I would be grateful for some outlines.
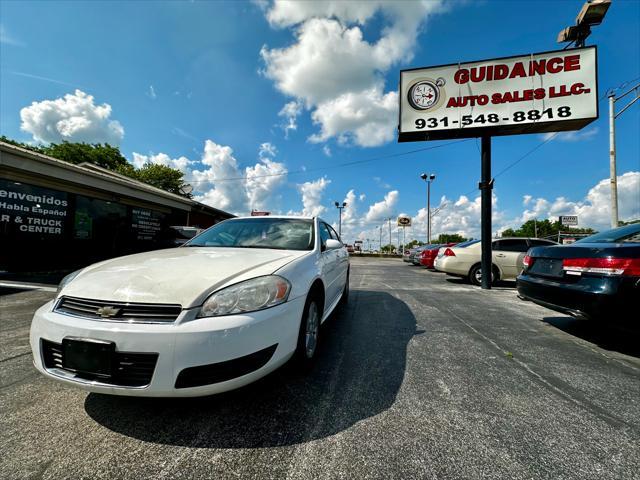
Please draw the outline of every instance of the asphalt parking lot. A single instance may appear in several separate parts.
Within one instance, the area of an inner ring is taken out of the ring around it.
[[[0,478],[251,478],[358,479],[362,478],[541,479],[638,479],[640,462],[640,335],[578,321],[516,298],[512,284],[486,291],[397,260],[353,259],[350,306],[326,326],[318,364],[306,377],[287,367],[248,387],[218,396],[187,400],[121,398],[87,393],[47,380],[33,369],[28,341],[29,322],[35,309],[52,297],[53,293],[0,291]]]

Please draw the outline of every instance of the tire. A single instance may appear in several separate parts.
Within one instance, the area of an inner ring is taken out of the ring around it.
[[[468,279],[472,285],[479,286],[483,285],[482,284],[481,278],[482,280],[481,264],[475,264],[471,269],[468,276]],[[499,275],[496,270],[495,266],[492,266],[492,279],[491,284],[494,285],[496,284],[499,277]]]
[[[320,324],[322,316],[322,310],[316,297],[311,296],[307,300],[303,312],[298,338],[297,347],[294,356],[296,361],[296,365],[302,369],[309,368],[314,362],[319,344],[320,334]]]
[[[343,308],[348,304],[349,295],[350,291],[350,286],[349,284],[350,276],[348,271],[345,285],[343,290],[341,299],[340,300],[340,307]]]

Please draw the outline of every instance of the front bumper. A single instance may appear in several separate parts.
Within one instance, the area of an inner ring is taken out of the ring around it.
[[[30,341],[36,368],[50,378],[94,392],[118,395],[172,397],[202,396],[235,389],[261,378],[287,361],[295,351],[305,298],[299,297],[278,306],[249,314],[186,320],[194,317],[194,311],[185,310],[173,324],[142,324],[90,320],[52,312],[53,302],[46,304],[35,313],[31,326]],[[61,344],[64,337],[75,337],[116,342],[116,352],[137,354],[157,353],[157,361],[148,385],[135,387],[111,384],[111,380],[88,380],[68,371],[45,365],[43,341]],[[252,372],[246,358],[255,360],[255,354],[262,354],[261,361],[252,365],[263,365]],[[229,378],[229,371],[239,371],[240,376]],[[234,370],[230,365],[244,364],[244,369]],[[199,379],[200,386],[194,386],[194,376]],[[220,369],[228,373],[220,375]]]
[[[604,319],[624,323],[637,304],[636,298],[640,293],[640,280],[632,278],[610,277],[592,277],[584,276],[574,283],[568,283],[547,278],[534,276],[524,273],[517,277],[517,288],[519,296],[551,309],[580,318]]]

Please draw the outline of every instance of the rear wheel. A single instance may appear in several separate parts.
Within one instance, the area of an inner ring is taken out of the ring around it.
[[[471,284],[478,286],[482,286],[482,273],[481,264],[475,264],[471,269],[469,273],[468,278]],[[493,285],[498,281],[499,275],[495,267],[492,267],[491,285]]]

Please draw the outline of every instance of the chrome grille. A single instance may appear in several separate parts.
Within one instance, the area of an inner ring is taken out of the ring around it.
[[[151,304],[137,303],[115,302],[71,297],[65,296],[59,300],[54,310],[56,312],[95,320],[138,323],[170,323],[175,321],[181,312],[181,305],[173,304]]]

